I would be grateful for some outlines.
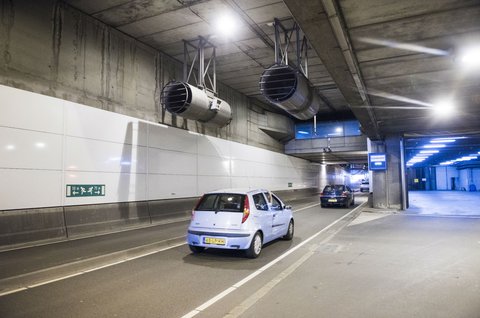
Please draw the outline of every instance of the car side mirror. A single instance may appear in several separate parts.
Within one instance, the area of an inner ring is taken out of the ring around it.
[[[283,209],[287,209],[290,210],[291,208],[291,206],[287,205],[285,205],[284,204]]]

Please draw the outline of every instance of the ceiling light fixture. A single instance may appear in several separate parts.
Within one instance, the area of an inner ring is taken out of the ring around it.
[[[429,142],[432,143],[451,143],[456,141],[456,139],[451,138],[447,139],[437,138],[435,139],[433,139]]]
[[[476,47],[472,47],[466,48],[459,53],[458,59],[462,65],[466,68],[470,69],[475,68],[480,68],[480,46],[474,46]]]
[[[447,146],[444,144],[428,144],[423,146],[425,147],[423,148],[443,148]]]
[[[455,109],[455,105],[451,99],[442,99],[433,104],[433,109],[436,114],[440,117],[445,117],[453,113]]]
[[[420,153],[423,154],[435,154],[439,152],[439,150],[421,150]]]
[[[229,37],[233,36],[238,29],[239,28],[238,21],[233,15],[226,13],[222,15],[221,15],[219,19],[216,21],[215,26],[216,30],[219,34],[220,35],[224,37]]]

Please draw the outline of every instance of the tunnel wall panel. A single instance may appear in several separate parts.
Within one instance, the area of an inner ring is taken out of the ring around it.
[[[5,232],[19,244],[29,237],[41,240],[52,238],[91,235],[144,225],[170,218],[172,211],[150,211],[149,206],[160,207],[160,203],[148,203],[164,200],[192,200],[205,192],[222,188],[238,187],[251,188],[262,187],[276,191],[305,189],[318,187],[318,166],[307,161],[265,149],[149,122],[87,106],[5,86],[0,86],[0,179],[0,213],[0,225],[7,228],[11,225],[14,232]],[[67,195],[67,185],[82,185],[86,184],[105,185],[105,195],[72,197]],[[62,215],[53,214],[55,219],[65,220],[65,227],[55,225],[47,218],[35,218],[36,209],[58,208],[62,209]],[[29,228],[31,221],[25,221],[25,228],[21,228],[22,220],[30,219],[34,218],[39,230]],[[19,117],[30,112],[38,121]],[[43,107],[47,113],[39,112],[36,107]],[[32,211],[26,219],[24,211]],[[184,217],[185,211],[181,210],[179,216]],[[4,237],[3,242],[13,242]]]

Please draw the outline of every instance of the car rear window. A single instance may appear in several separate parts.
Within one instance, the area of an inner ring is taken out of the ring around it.
[[[245,195],[239,194],[219,193],[221,194],[208,194],[204,195],[196,210],[199,211],[214,211],[237,212],[243,212],[244,207]]]
[[[335,191],[344,191],[344,189],[345,189],[343,185],[335,185],[333,186],[327,186],[324,188],[324,192]]]

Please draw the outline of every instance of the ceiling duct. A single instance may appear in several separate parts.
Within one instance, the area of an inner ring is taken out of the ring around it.
[[[318,112],[320,107],[321,99],[310,84],[309,80],[298,70],[286,65],[278,65],[276,64],[265,70],[262,75],[260,81],[260,89],[262,94],[268,101],[281,108],[296,118],[302,120],[307,120],[313,118]]]
[[[163,87],[161,95],[161,105],[169,112],[182,117],[200,122],[212,127],[220,128],[229,124],[232,119],[231,108],[229,104],[217,97],[216,82],[215,54],[216,50],[215,46],[209,42],[207,38],[199,37],[197,39],[189,41],[184,40],[184,48],[183,81],[171,81]],[[188,84],[192,77],[194,78],[196,86]],[[195,67],[198,72],[198,76],[191,75]],[[194,51],[194,56],[189,55]]]
[[[162,104],[170,113],[178,115],[188,119],[196,120],[210,126],[219,127],[223,127],[229,124],[232,119],[230,105],[226,102],[216,97],[207,90],[197,88],[187,83],[178,81],[170,81],[163,89],[161,99]]]
[[[305,36],[300,35],[300,29],[295,21],[291,27],[285,27],[280,20],[274,19],[275,35],[275,64],[264,71],[260,79],[260,90],[263,96],[271,103],[281,108],[294,117],[301,120],[307,120],[315,117],[319,110],[322,102],[320,97],[313,87],[308,79],[308,44]],[[289,66],[289,60],[288,53],[293,47],[296,57],[296,67]]]

